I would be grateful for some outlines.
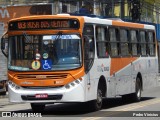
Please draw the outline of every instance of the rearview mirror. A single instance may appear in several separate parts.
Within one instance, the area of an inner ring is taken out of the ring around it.
[[[1,49],[3,54],[7,57],[8,55],[8,34],[4,34],[1,39]]]

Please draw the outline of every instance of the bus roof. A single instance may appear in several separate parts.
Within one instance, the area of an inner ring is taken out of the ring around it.
[[[155,26],[146,24],[135,23],[129,22],[125,22],[119,19],[120,20],[116,19],[115,20],[113,19],[114,20],[110,19],[106,19],[98,18],[84,17],[85,22],[88,23],[102,24],[103,26],[103,24],[108,25],[119,26],[124,27],[135,28],[139,28],[146,29],[155,30]]]
[[[108,25],[119,26],[123,27],[136,28],[146,29],[155,30],[155,26],[154,25],[142,24],[139,23],[125,22],[121,20],[115,19],[100,18],[98,17],[81,16],[72,15],[68,14],[58,14],[56,15],[43,15],[27,16],[18,18],[12,19],[8,22],[13,21],[29,20],[34,19],[32,20],[37,19],[54,19],[55,17],[58,18],[58,17],[61,18],[68,18],[66,19],[72,18],[76,18],[80,20],[80,19],[84,19],[84,22],[87,23],[99,24],[104,25]]]

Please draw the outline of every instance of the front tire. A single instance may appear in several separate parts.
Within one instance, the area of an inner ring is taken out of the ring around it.
[[[92,110],[95,111],[97,111],[101,109],[102,107],[102,103],[103,99],[102,94],[102,90],[99,85],[97,92],[97,99],[92,101],[90,101],[90,105]]]

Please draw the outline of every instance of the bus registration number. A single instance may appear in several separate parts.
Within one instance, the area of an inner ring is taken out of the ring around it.
[[[35,98],[48,98],[48,94],[37,94],[36,93]]]

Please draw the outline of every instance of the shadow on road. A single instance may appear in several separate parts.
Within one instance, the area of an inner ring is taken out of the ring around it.
[[[45,109],[42,113],[43,116],[62,116],[60,117],[65,116],[89,116],[87,115],[91,116],[91,114],[97,113],[92,111],[91,110],[88,105],[87,103],[64,103],[62,104],[51,104],[47,105]],[[125,102],[120,98],[107,98],[109,99],[104,99],[103,102],[102,110],[107,109],[108,109],[120,106],[132,104],[134,102]],[[30,109],[26,110],[14,111],[13,112],[27,113],[25,112],[29,113],[34,112]],[[144,97],[140,100],[143,101],[145,101],[150,100],[155,98],[153,97]]]
[[[107,109],[111,108],[125,105],[135,103],[131,101],[126,101],[124,102],[121,97],[119,98],[110,98],[106,99],[103,101],[103,105],[102,109]],[[141,101],[145,101],[150,100],[156,98],[154,97],[143,97],[142,96]]]

